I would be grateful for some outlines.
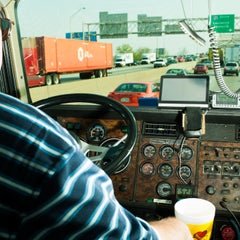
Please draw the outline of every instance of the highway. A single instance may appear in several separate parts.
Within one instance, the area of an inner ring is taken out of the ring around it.
[[[109,92],[115,89],[119,84],[123,82],[140,81],[148,81],[158,83],[160,82],[160,76],[166,72],[168,68],[177,67],[181,67],[185,68],[189,71],[192,72],[195,62],[185,62],[171,65],[167,67],[158,68],[154,69],[152,64],[148,65],[143,65],[128,67],[119,68],[115,68],[109,71],[109,76],[104,78],[94,78],[86,80],[80,80],[78,74],[73,74],[63,75],[61,79],[61,84],[55,85],[30,88],[30,92],[32,97],[32,100],[35,101],[57,95],[61,94],[74,93],[92,93],[104,95],[106,96]],[[225,81],[227,86],[234,92],[240,88],[240,77],[238,77],[234,76],[224,76]],[[216,82],[213,70],[209,70],[210,82],[210,90],[214,91],[218,91],[220,90]]]

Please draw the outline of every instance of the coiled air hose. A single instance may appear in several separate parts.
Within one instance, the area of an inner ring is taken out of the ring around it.
[[[226,95],[232,98],[236,98],[240,97],[240,95],[238,91],[236,92],[235,93],[230,90],[226,84],[223,78],[221,70],[221,66],[219,54],[217,41],[216,36],[214,29],[214,27],[208,26],[209,37],[210,45],[211,50],[212,48],[213,58],[213,62],[215,77],[218,85],[221,91]]]

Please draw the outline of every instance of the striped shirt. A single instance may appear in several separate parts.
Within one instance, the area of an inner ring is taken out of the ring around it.
[[[120,205],[114,196],[112,182],[106,174],[83,155],[78,145],[68,132],[55,121],[39,110],[12,97],[0,93],[0,212],[0,239],[32,239],[36,240],[41,239],[70,239],[118,239],[130,240],[149,239],[158,239],[156,232],[143,220],[134,216]]]

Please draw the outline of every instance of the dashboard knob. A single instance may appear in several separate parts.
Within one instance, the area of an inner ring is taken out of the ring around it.
[[[126,192],[127,191],[127,187],[125,185],[121,185],[120,184],[119,189],[121,192]]]
[[[228,186],[229,188],[229,184],[226,182],[222,185],[227,188]]]
[[[239,203],[240,202],[240,198],[239,197],[235,197],[234,200],[235,203]]]
[[[228,154],[224,154],[225,159],[226,158],[229,158],[231,156]]]
[[[233,186],[233,188],[237,189],[239,186],[239,184],[238,183],[234,183]]]
[[[210,185],[209,184],[206,188],[206,190],[207,194],[212,195],[214,195],[216,192],[216,188],[214,186]]]

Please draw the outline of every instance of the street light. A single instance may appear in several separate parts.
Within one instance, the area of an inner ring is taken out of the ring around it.
[[[70,16],[69,21],[69,26],[70,34],[70,38],[72,38],[71,24],[72,22],[73,17],[78,14],[81,10],[85,10],[87,8],[84,7],[82,7],[80,8]]]

